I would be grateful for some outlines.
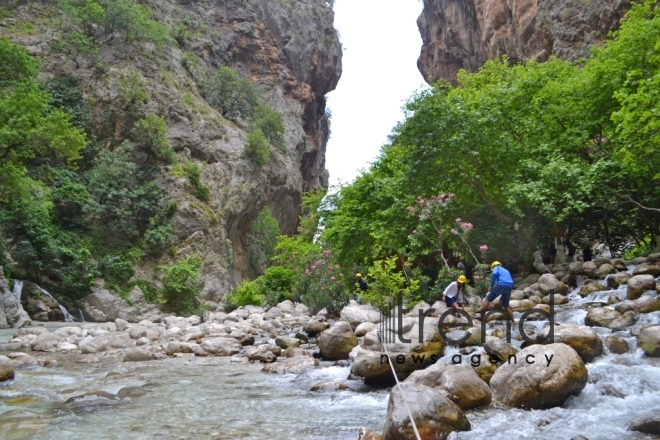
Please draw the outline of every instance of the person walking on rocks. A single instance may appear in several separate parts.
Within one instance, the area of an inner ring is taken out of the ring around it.
[[[513,279],[509,271],[503,267],[499,261],[494,261],[491,266],[492,273],[490,287],[488,291],[488,294],[482,303],[482,311],[474,318],[481,320],[486,314],[492,301],[494,301],[497,297],[501,297],[500,301],[502,307],[506,312],[515,326],[515,318],[512,310],[509,306],[510,299],[513,286]]]
[[[357,272],[356,277],[356,282],[359,288],[362,292],[367,291],[369,287],[365,280],[363,279],[361,274]],[[362,304],[362,299],[361,295],[358,295],[356,300],[358,304]]]
[[[448,308],[458,309],[460,305],[460,307],[464,309],[463,305],[464,299],[464,294],[466,287],[466,283],[467,279],[465,275],[460,275],[457,281],[451,282],[443,292],[443,300],[446,304]],[[459,316],[455,313],[454,311],[454,316]]]

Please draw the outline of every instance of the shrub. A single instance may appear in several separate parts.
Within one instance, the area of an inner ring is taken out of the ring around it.
[[[182,167],[185,174],[188,178],[192,187],[193,191],[193,195],[201,201],[205,202],[209,202],[211,194],[210,189],[205,185],[201,181],[201,171],[199,167],[196,163],[192,162],[185,162]]]
[[[164,302],[174,310],[191,313],[199,312],[201,303],[198,284],[199,280],[199,270],[201,266],[201,258],[197,255],[193,255],[183,260],[178,264],[158,267],[164,272],[162,294]]]
[[[285,300],[290,299],[296,277],[296,274],[293,270],[287,269],[281,266],[274,266],[267,269],[263,276],[259,277],[257,280],[260,284],[265,295],[266,304],[273,306]]]
[[[348,303],[350,298],[345,286],[344,276],[338,264],[333,264],[330,250],[324,250],[321,254],[310,260],[303,274],[295,286],[295,299],[299,300],[308,306],[313,314],[317,313],[324,308],[332,315],[338,316],[341,311]]]
[[[243,307],[247,305],[253,305],[260,306],[264,305],[264,297],[261,286],[255,281],[243,280],[241,284],[234,289],[234,291],[227,296],[227,303],[229,308]]]
[[[167,158],[168,150],[172,150],[166,137],[167,126],[164,120],[160,117],[151,113],[144,118],[136,123],[132,131],[133,139],[147,154],[150,158],[152,156],[159,159]]]
[[[249,260],[255,270],[259,273],[263,273],[267,264],[273,256],[277,242],[277,237],[279,233],[279,225],[276,219],[271,215],[268,207],[264,207],[250,224],[250,231],[248,237],[248,246]]]
[[[107,283],[112,286],[124,286],[135,273],[135,270],[132,262],[125,258],[120,256],[116,256],[114,257],[107,257],[101,260],[99,265],[101,274]]]
[[[230,67],[221,67],[210,80],[205,83],[203,88],[205,96],[210,105],[214,107],[220,111],[222,115],[230,119],[234,119],[241,118],[246,119],[251,117],[255,108],[259,103],[256,87],[246,78],[239,78],[238,74]]]
[[[384,315],[389,315],[390,311],[397,303],[399,294],[402,294],[404,304],[410,305],[418,299],[414,296],[419,289],[419,281],[415,279],[411,279],[409,284],[403,273],[396,270],[398,257],[391,257],[384,260],[375,260],[369,271],[369,290],[358,293],[362,296],[364,301],[376,306]]]
[[[262,131],[272,146],[278,149],[283,150],[285,147],[284,134],[285,129],[284,127],[282,115],[267,105],[259,105],[256,109],[253,115],[254,124],[256,128]]]
[[[246,154],[258,164],[261,166],[267,164],[270,158],[270,148],[265,135],[260,129],[258,129],[251,132],[248,136],[248,141],[245,147]]]

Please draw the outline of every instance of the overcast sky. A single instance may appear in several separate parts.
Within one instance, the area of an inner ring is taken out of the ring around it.
[[[327,147],[326,166],[330,173],[330,184],[347,183],[351,181],[376,158],[392,129],[403,118],[401,107],[414,91],[423,87],[424,81],[416,66],[422,43],[415,21],[423,9],[419,0],[335,0],[335,26],[339,31],[344,50],[343,59],[343,73],[336,90],[328,94],[328,106],[332,112],[332,134]]]

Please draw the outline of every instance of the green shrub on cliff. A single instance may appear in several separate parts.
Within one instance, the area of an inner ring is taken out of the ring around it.
[[[171,162],[173,154],[166,136],[167,130],[167,126],[164,120],[157,115],[151,113],[136,123],[132,131],[133,139],[140,148],[147,153],[148,158],[154,158]]]
[[[271,153],[267,138],[259,128],[249,133],[247,143],[245,147],[245,151],[248,157],[254,160],[258,165],[262,166],[268,163]]]
[[[263,273],[274,254],[280,227],[277,220],[272,216],[268,207],[264,207],[250,224],[250,228],[248,236],[248,244],[247,248],[250,262],[253,268],[259,273]]]
[[[230,311],[238,307],[243,307],[247,305],[253,305],[260,306],[264,305],[264,297],[262,287],[255,281],[243,280],[227,297],[226,311]]]
[[[285,148],[284,132],[285,130],[282,115],[267,105],[259,105],[256,109],[253,115],[254,125],[256,128],[262,131],[272,146],[280,150]]]

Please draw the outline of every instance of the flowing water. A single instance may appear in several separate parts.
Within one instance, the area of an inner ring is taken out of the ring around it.
[[[41,287],[35,284],[36,287],[44,294],[50,298],[57,303],[58,306],[62,313],[64,317],[64,321],[67,322],[74,322],[75,320],[72,315],[68,312],[66,308],[59,303],[50,293]]]
[[[14,280],[14,284],[12,293],[20,300],[21,298],[22,291],[24,282],[20,280]]]
[[[4,424],[0,415],[0,438],[5,439],[236,439],[355,439],[361,426],[381,432],[386,416],[388,391],[368,389],[359,381],[347,381],[350,367],[338,367],[326,362],[319,367],[299,375],[289,374],[279,375],[261,372],[262,365],[224,358],[183,357],[127,364],[110,355],[100,355],[96,363],[79,363],[80,355],[32,354],[57,359],[59,364],[56,368],[36,367],[16,370],[16,380],[0,386],[0,413],[21,408],[41,414],[43,418]],[[503,439],[568,439],[579,434],[587,436],[590,440],[609,439],[646,439],[651,437],[628,431],[626,426],[632,419],[660,409],[660,359],[645,358],[636,346],[636,339],[627,332],[613,333],[626,339],[632,349],[628,355],[613,355],[609,353],[588,364],[589,382],[580,395],[569,399],[562,408],[529,411],[492,406],[466,413],[473,431],[450,434],[450,440]],[[586,303],[606,302],[613,293],[625,298],[625,287],[616,290],[597,292],[585,298],[580,297],[576,288],[570,295],[570,303],[557,307],[556,322],[584,324]],[[71,408],[63,403],[70,397],[97,390],[117,393],[123,398],[118,404],[105,407]],[[309,392],[311,385],[323,381],[339,381],[348,384],[351,390],[327,393]],[[640,316],[639,323],[660,323],[660,311]],[[11,339],[14,330],[0,330],[0,343]],[[459,349],[448,347],[443,360],[450,362]],[[527,326],[534,331],[541,330],[546,322],[531,322]],[[519,347],[516,330],[512,330],[512,343]],[[612,333],[606,329],[595,329],[603,337]],[[469,362],[469,356],[463,356],[463,363]]]

